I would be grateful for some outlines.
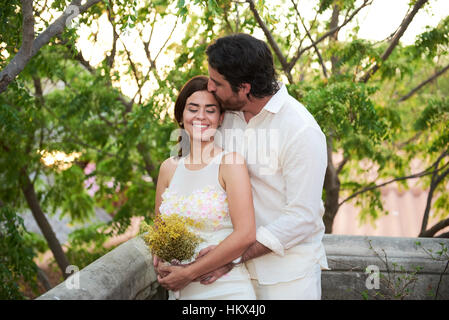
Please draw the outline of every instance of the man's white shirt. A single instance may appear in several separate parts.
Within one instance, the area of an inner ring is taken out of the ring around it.
[[[289,95],[285,86],[281,85],[280,89],[268,102],[262,110],[247,123],[242,112],[226,111],[223,123],[215,137],[216,143],[226,150],[238,152],[244,156],[250,175],[255,211],[257,231],[256,239],[274,252],[251,260],[246,264],[252,278],[258,280],[260,284],[271,284],[299,279],[311,271],[319,263],[322,269],[328,269],[326,256],[322,242],[324,231],[323,216],[324,208],[321,198],[327,162],[326,138],[313,117],[303,105]]]

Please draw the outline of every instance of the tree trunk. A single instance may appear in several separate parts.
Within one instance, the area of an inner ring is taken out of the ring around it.
[[[44,287],[46,291],[48,291],[52,289],[52,286],[47,276],[44,271],[40,268],[38,266],[38,270],[37,277],[38,279]]]
[[[338,4],[334,4],[331,19],[329,26],[329,29],[332,30],[338,27],[340,9]],[[338,72],[337,67],[338,57],[334,55],[331,56],[332,74],[337,74]],[[329,43],[331,44],[338,41],[338,31],[336,31],[329,39]]]
[[[68,278],[67,277],[66,270],[69,265],[68,260],[53,230],[41,208],[36,195],[33,184],[31,182],[25,169],[22,169],[22,175],[20,183],[22,191],[30,208],[34,218],[48,243],[49,247],[53,254],[58,265],[62,272],[64,279]]]
[[[151,157],[147,148],[143,143],[139,143],[138,145],[137,143],[137,149],[140,154],[142,157],[145,165],[145,169],[150,177],[151,177],[155,186],[157,185],[157,181],[158,177],[157,174],[156,169],[152,161]]]
[[[328,139],[327,149],[328,161],[328,165],[326,171],[324,183],[324,188],[326,193],[325,206],[325,212],[323,218],[324,223],[325,227],[325,233],[332,234],[333,222],[339,208],[338,202],[339,198],[340,182],[338,177],[338,173],[333,164],[332,153],[332,143],[331,139]]]

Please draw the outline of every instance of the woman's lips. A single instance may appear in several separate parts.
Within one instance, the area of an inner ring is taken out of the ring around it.
[[[200,130],[202,132],[203,132],[209,128],[210,126],[211,125],[199,124],[194,124],[192,125],[195,131]]]

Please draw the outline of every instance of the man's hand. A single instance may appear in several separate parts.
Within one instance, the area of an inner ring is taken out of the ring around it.
[[[215,270],[205,274],[195,279],[194,281],[198,281],[202,284],[210,284],[214,282],[222,276],[229,272],[233,268],[233,264],[229,262],[229,264],[223,266]],[[196,260],[197,260],[203,257],[217,246],[215,245],[211,245],[201,250],[198,254],[196,258]]]
[[[195,281],[200,281],[201,284],[210,284],[214,282],[221,277],[226,274],[233,269],[234,265],[233,263],[229,263],[213,271],[203,275],[194,280]]]

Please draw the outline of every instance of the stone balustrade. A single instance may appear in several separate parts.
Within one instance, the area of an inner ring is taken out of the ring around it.
[[[425,238],[409,238],[333,235],[325,235],[324,242],[330,269],[322,272],[322,299],[352,299],[449,299],[449,252],[444,252],[449,246],[449,239]],[[141,238],[137,237],[126,242],[70,277],[56,287],[36,299],[43,300],[66,300],[121,299],[127,300],[166,299],[166,291],[158,285],[157,279],[152,263],[152,257]],[[442,249],[443,255],[438,254]]]

